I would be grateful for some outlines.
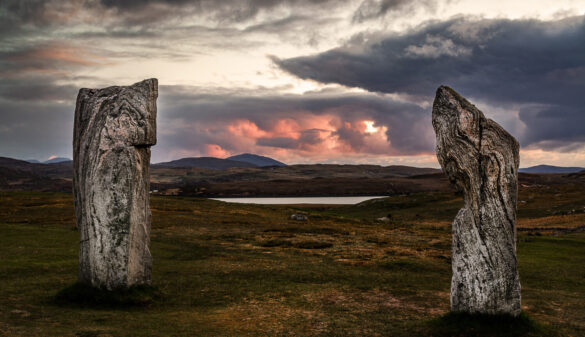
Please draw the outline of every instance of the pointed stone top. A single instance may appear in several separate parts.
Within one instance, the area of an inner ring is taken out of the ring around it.
[[[434,104],[450,102],[453,107],[458,106],[464,109],[469,109],[478,110],[475,106],[453,89],[448,86],[442,85],[437,89]]]

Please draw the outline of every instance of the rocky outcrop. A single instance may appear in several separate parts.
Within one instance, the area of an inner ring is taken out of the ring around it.
[[[156,101],[158,94],[158,83],[156,79],[150,79],[125,87],[115,86],[102,89],[81,89],[78,94],[75,113],[73,151],[74,179],[73,177],[76,220],[81,235],[78,278],[80,282],[101,288],[110,289],[128,287],[134,284],[150,284],[152,260],[149,249],[150,237],[149,180],[150,147],[156,143]]]
[[[494,121],[485,118],[482,112],[449,87],[441,86],[437,91],[432,113],[432,120],[437,142],[436,151],[439,162],[448,177],[464,195],[464,206],[458,213],[452,225],[453,234],[452,257],[451,310],[471,313],[504,314],[516,315],[520,313],[520,286],[517,268],[516,238],[517,173],[519,162],[519,146],[516,140]]]

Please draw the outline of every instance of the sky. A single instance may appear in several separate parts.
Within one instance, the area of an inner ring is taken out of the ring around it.
[[[78,89],[130,84],[154,77],[159,79],[158,118],[158,144],[152,148],[152,163],[188,157],[211,156],[223,158],[245,152],[268,156],[286,163],[340,163],[439,167],[434,151],[436,141],[431,122],[431,106],[437,86],[450,85],[517,138],[521,146],[521,168],[539,164],[585,167],[585,0],[418,0],[127,0],[0,0],[0,156],[44,160],[57,156],[71,158],[74,108]]]

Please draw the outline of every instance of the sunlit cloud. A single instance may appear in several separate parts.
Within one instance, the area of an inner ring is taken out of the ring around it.
[[[222,158],[228,157],[230,154],[229,152],[225,150],[220,146],[216,144],[205,144],[205,154],[209,156],[215,157]]]
[[[365,121],[363,122],[366,126],[365,132],[368,133],[374,133],[378,132],[379,128],[378,127],[374,127],[374,121]]]

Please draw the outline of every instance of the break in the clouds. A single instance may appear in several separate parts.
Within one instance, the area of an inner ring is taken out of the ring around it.
[[[372,42],[364,42],[356,50],[356,45],[338,48],[312,56],[280,60],[274,60],[282,68],[302,78],[327,83],[336,83],[377,92],[408,94],[422,101],[429,101],[437,87],[442,84],[450,85],[465,96],[483,103],[487,107],[504,107],[517,112],[517,119],[524,125],[515,131],[522,145],[569,151],[582,147],[585,142],[585,48],[585,17],[579,16],[556,21],[518,20],[478,20],[458,18],[442,22],[428,23],[407,33],[393,34]]]
[[[72,120],[78,88],[128,85],[153,76],[160,80],[158,144],[153,149],[153,162],[202,155],[223,157],[244,152],[253,152],[291,163],[319,162],[438,165],[433,155],[434,137],[430,121],[430,103],[437,85],[449,83],[519,138],[523,146],[523,164],[556,164],[585,165],[582,97],[584,76],[583,11],[585,0],[539,0],[528,5],[522,0],[510,0],[494,6],[493,1],[461,0],[241,0],[140,0],[121,1],[99,0],[0,0],[0,156],[45,159],[52,155],[71,157]]]

